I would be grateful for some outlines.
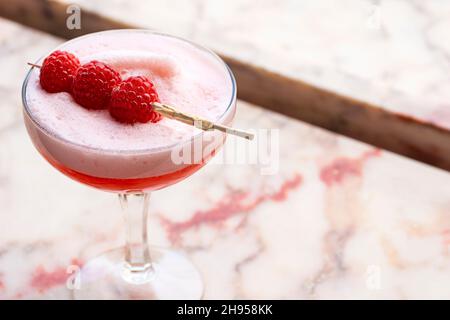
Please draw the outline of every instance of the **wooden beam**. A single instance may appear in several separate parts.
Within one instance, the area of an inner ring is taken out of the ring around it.
[[[243,100],[286,115],[408,157],[450,171],[450,131],[430,123],[390,111],[380,107],[323,89],[297,79],[290,78],[238,60],[225,55],[220,55],[231,68],[236,77],[238,88],[238,97]],[[30,27],[68,39],[92,32],[113,29],[135,28],[139,27],[117,21],[82,8],[81,29],[70,30],[66,26],[66,19],[70,15],[66,12],[68,5],[57,1],[37,0],[20,0],[10,1],[0,0],[0,15]]]

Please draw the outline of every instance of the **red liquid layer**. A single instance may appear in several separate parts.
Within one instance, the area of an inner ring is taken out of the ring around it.
[[[72,179],[87,185],[106,191],[116,192],[135,191],[154,191],[168,186],[180,181],[193,174],[206,164],[206,162],[214,156],[215,150],[205,159],[201,162],[196,164],[192,164],[177,171],[162,175],[143,178],[125,179],[106,178],[91,176],[71,169],[63,165],[45,153],[40,150],[40,152],[49,163],[65,175]]]

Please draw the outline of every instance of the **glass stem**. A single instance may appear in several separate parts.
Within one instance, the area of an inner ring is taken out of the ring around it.
[[[130,194],[118,194],[122,209],[125,215],[126,225],[126,234],[125,261],[123,273],[123,277],[129,282],[136,284],[146,283],[150,279],[153,269],[148,243],[147,223],[149,200],[150,194],[142,192]]]

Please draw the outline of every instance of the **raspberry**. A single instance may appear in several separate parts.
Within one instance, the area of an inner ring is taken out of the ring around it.
[[[121,82],[120,74],[105,64],[94,60],[80,67],[76,72],[72,88],[73,97],[78,104],[88,109],[106,109],[108,105],[111,95],[111,93],[114,87]]]
[[[44,90],[51,93],[62,92],[70,92],[75,72],[80,67],[80,63],[77,57],[68,52],[56,50],[43,60],[40,72],[40,84]]]
[[[132,76],[113,89],[109,109],[111,116],[120,122],[131,124],[137,122],[145,123],[150,121],[150,122],[155,123],[161,120],[162,116],[154,110],[151,104],[153,102],[159,102],[159,98],[152,82],[145,77],[141,76]]]

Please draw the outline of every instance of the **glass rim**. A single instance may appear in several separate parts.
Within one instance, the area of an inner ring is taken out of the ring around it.
[[[30,69],[27,73],[23,82],[21,91],[22,99],[22,104],[27,116],[36,127],[45,134],[66,144],[72,145],[80,148],[102,153],[117,154],[136,154],[158,152],[168,150],[187,143],[204,135],[205,131],[202,131],[186,139],[166,145],[162,146],[143,149],[126,150],[116,149],[106,149],[89,146],[66,139],[60,136],[55,132],[50,131],[39,123],[33,116],[29,109],[26,97],[28,82],[35,67],[30,67]],[[109,30],[94,32],[80,36],[64,42],[49,52],[52,52],[59,49],[68,43],[75,42],[89,36],[107,33],[124,32],[139,32],[166,37],[179,40],[195,47],[209,54],[224,66],[230,78],[232,86],[231,98],[225,110],[215,121],[219,122],[224,119],[235,104],[237,96],[236,81],[234,76],[229,66],[225,63],[221,57],[211,50],[184,38],[169,34],[148,29],[113,29]],[[41,56],[35,63],[39,62],[43,56]]]

